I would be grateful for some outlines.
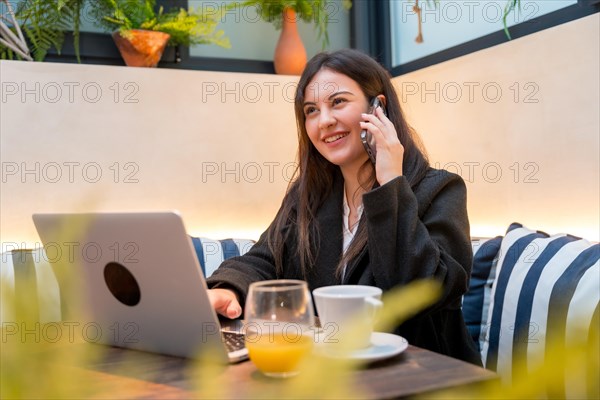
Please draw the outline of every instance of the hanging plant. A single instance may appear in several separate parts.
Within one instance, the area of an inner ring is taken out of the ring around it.
[[[421,17],[422,9],[419,5],[419,0],[415,0],[415,4],[413,6],[413,13],[414,11],[417,16],[418,22],[418,33],[416,39],[415,37],[415,42],[419,43],[419,44],[424,42],[422,31],[422,21]],[[433,0],[434,6],[436,8],[437,8],[439,4],[439,0]],[[430,0],[427,0],[427,3],[430,4]]]
[[[507,3],[505,4],[502,21],[503,21],[504,32],[509,40],[513,40],[508,29],[507,20],[508,15],[515,10],[515,8],[520,10],[521,4],[521,0],[507,0]],[[419,4],[419,0],[415,0],[415,2],[412,8],[413,12],[417,15],[418,23],[418,33],[415,42],[419,43],[423,43],[424,41],[422,30],[422,21],[421,16],[422,12],[422,8]],[[432,3],[435,8],[439,7],[440,0],[427,0],[428,7]]]
[[[517,7],[520,12],[521,8],[521,0],[508,0],[505,6],[503,16],[503,22],[504,30],[506,35],[509,40],[513,40],[508,29],[507,20],[508,15]]]

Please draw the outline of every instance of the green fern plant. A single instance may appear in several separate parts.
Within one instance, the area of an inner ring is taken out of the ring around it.
[[[60,54],[65,38],[65,32],[73,31],[76,56],[80,62],[79,40],[80,14],[85,0],[26,0],[19,3],[15,11],[16,18],[29,44],[34,60],[43,62],[49,50],[53,48]],[[7,47],[0,45],[0,58],[7,59],[15,59],[15,54]]]
[[[205,14],[192,9],[188,10],[181,8],[166,12],[161,6],[157,13],[155,9],[155,0],[94,0],[91,4],[91,10],[97,25],[108,31],[118,30],[124,37],[130,29],[141,29],[157,31],[167,33],[171,36],[168,44],[172,46],[178,45],[213,44],[227,48],[231,47],[228,38],[224,36],[224,31],[216,29],[219,22],[218,16]]]

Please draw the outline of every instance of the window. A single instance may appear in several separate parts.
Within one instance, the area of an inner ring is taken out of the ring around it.
[[[389,0],[389,12],[391,29],[390,60],[393,75],[398,75],[505,42],[509,40],[504,32],[503,15],[508,0],[441,0],[436,7],[433,1],[420,0],[423,43],[415,42],[418,32],[418,16],[413,8],[415,0]],[[600,1],[564,0],[521,0],[521,7],[513,10],[507,17],[507,26],[513,39],[597,12]]]
[[[392,61],[394,66],[406,63],[495,32],[503,29],[503,17],[506,0],[483,1],[441,1],[436,8],[433,1],[421,1],[421,18],[424,40],[421,44],[414,41],[418,31],[418,16],[413,9],[414,1],[404,0],[391,2],[392,34]],[[576,4],[576,0],[531,1],[522,0],[520,10],[516,9],[507,17],[507,25],[510,27],[523,22],[527,23],[539,16]]]
[[[272,24],[261,20],[255,7],[229,9],[221,18],[219,29],[223,29],[233,45],[231,49],[226,49],[215,46],[196,45],[190,48],[190,57],[212,57],[253,60],[272,61],[273,53],[279,37],[279,33]],[[342,7],[341,0],[337,0],[327,5],[327,12],[329,19],[329,45],[327,49],[336,49],[345,48],[350,46],[349,12]],[[304,42],[309,58],[322,50],[322,44],[313,25],[300,21],[298,21],[298,30]],[[189,7],[207,12],[215,12],[216,7],[238,2],[240,0],[189,0]]]
[[[189,48],[180,46],[176,48],[167,47],[161,60],[160,67],[186,69],[265,73],[274,73],[272,62],[274,49],[279,37],[279,31],[271,24],[261,20],[254,8],[250,7],[246,9],[235,9],[227,11],[222,17],[218,29],[223,29],[232,42],[232,49],[226,49],[213,45],[197,45]],[[95,25],[89,11],[89,7],[83,7],[80,46],[82,61],[83,63],[124,65],[110,35]],[[334,0],[328,5],[329,25],[329,45],[326,49],[334,49],[350,47],[350,13],[342,7],[341,0]],[[167,10],[176,7],[189,7],[207,12],[211,12],[230,3],[235,0],[157,0],[157,6],[162,6]],[[298,27],[309,57],[322,50],[322,45],[313,26],[300,20]],[[48,54],[47,61],[76,62],[72,38],[68,37],[60,55],[55,52]],[[24,0],[10,0],[15,3]]]
[[[415,42],[418,30],[418,18],[413,8],[415,0],[354,0],[350,13],[343,9],[340,0],[333,0],[329,14],[330,50],[348,47],[358,48],[375,57],[396,76],[508,41],[503,29],[502,13],[507,0],[440,0],[437,8],[433,6],[433,0],[419,0],[422,9],[421,20],[424,38],[420,45]],[[279,34],[272,25],[259,19],[256,11],[251,8],[228,11],[222,18],[220,27],[231,40],[232,49],[201,45],[190,47],[167,48],[161,62],[160,67],[190,69],[263,73],[273,73],[272,56]],[[521,0],[521,9],[512,11],[507,22],[513,39],[600,11],[600,0]],[[124,65],[110,35],[101,31],[92,21],[88,8],[83,8],[80,51],[84,63]],[[209,10],[229,4],[235,0],[157,0],[157,5],[167,8],[188,6]],[[300,22],[299,29],[310,57],[322,49],[313,25]],[[72,37],[68,37],[60,54],[50,53],[46,61],[76,62]],[[9,0],[13,6],[24,0]]]

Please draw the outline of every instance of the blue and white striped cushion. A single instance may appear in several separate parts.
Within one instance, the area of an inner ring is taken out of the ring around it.
[[[598,306],[600,298],[600,245],[573,236],[562,234],[550,236],[546,233],[530,230],[519,224],[512,224],[502,240],[496,280],[492,289],[492,301],[488,318],[489,331],[482,348],[482,357],[485,367],[497,371],[504,381],[510,381],[515,363],[522,362],[531,370],[543,363],[547,344],[556,342],[570,344],[576,339],[587,341],[592,321],[598,321]],[[581,336],[582,328],[586,335]]]
[[[38,248],[31,250],[10,251],[0,254],[0,278],[1,287],[0,292],[2,296],[0,303],[0,323],[8,323],[25,319],[44,323],[61,321],[62,317],[59,286],[56,277],[43,248]],[[246,253],[253,245],[255,241],[243,239],[235,239],[215,240],[204,238],[191,238],[205,276],[209,276],[216,270],[223,260]],[[28,316],[18,315],[14,305],[26,301],[28,305]]]
[[[489,307],[491,300],[491,296],[492,286],[496,276],[496,269],[502,237],[500,236],[491,239],[472,239],[471,243],[473,251],[473,267],[468,291],[463,297],[462,309],[467,327],[479,351],[480,350],[487,332],[487,323]]]
[[[256,243],[252,240],[246,239],[231,239],[217,240],[206,238],[191,237],[192,241],[204,275],[208,278],[220,265],[226,259],[244,254]]]

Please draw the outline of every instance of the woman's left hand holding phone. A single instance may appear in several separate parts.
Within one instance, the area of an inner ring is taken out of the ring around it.
[[[377,154],[375,168],[377,180],[381,186],[390,181],[403,174],[403,162],[404,148],[398,138],[396,130],[393,124],[387,117],[381,107],[377,107],[372,114],[361,114],[364,121],[360,121],[361,129],[367,129],[373,136],[376,142]]]

